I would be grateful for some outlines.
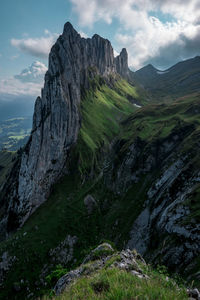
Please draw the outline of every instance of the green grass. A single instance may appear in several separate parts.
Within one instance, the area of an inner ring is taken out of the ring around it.
[[[0,254],[7,250],[11,256],[16,256],[17,260],[8,275],[4,287],[1,292],[0,299],[4,299],[7,297],[12,297],[14,283],[26,278],[30,290],[36,292],[36,283],[45,264],[53,264],[48,272],[56,270],[56,266],[50,261],[49,254],[50,249],[57,247],[59,243],[65,239],[68,234],[72,236],[77,236],[78,240],[75,250],[74,257],[77,261],[76,263],[72,262],[67,265],[61,267],[68,268],[73,267],[79,263],[92,247],[96,246],[102,239],[110,239],[114,220],[113,218],[110,219],[111,225],[102,226],[108,217],[110,210],[106,214],[102,208],[102,204],[104,200],[103,196],[112,197],[113,206],[116,198],[111,192],[107,190],[102,182],[98,178],[85,181],[85,184],[81,184],[81,179],[77,170],[77,154],[79,157],[79,166],[80,174],[86,174],[89,168],[96,167],[99,172],[101,164],[101,151],[107,151],[110,144],[115,136],[118,135],[121,129],[120,122],[131,113],[137,110],[126,98],[127,95],[137,96],[136,89],[124,81],[117,82],[118,86],[109,87],[104,84],[99,85],[97,80],[95,88],[88,91],[85,95],[80,108],[82,113],[82,124],[77,146],[73,151],[71,168],[72,174],[63,178],[54,186],[50,197],[29,219],[26,224],[6,241],[0,244]],[[88,194],[93,194],[99,206],[89,218],[84,203],[84,197]],[[26,295],[26,288],[22,285],[21,290],[16,296],[17,299],[23,299]],[[40,289],[37,294],[41,295],[42,291]]]
[[[127,99],[128,95],[140,101],[140,97],[136,88],[123,81],[117,81],[112,88],[105,85],[95,85],[94,89],[87,92],[81,102],[82,124],[77,145],[73,150],[70,158],[72,174],[63,178],[54,186],[50,197],[29,219],[25,225],[5,242],[0,244],[0,254],[6,251],[17,259],[7,276],[4,286],[1,291],[0,299],[12,298],[13,292],[13,284],[23,279],[27,280],[26,285],[21,287],[21,291],[16,295],[16,299],[25,299],[27,294],[26,286],[28,286],[35,296],[46,292],[43,286],[36,284],[45,264],[52,264],[47,275],[57,270],[55,265],[50,262],[49,251],[54,248],[69,235],[78,237],[78,241],[74,249],[74,257],[77,261],[61,267],[58,271],[75,267],[80,264],[82,260],[89,250],[100,243],[104,239],[116,241],[118,248],[122,248],[128,239],[130,230],[133,223],[142,210],[144,202],[147,198],[146,193],[154,179],[159,175],[155,172],[148,175],[141,175],[138,182],[134,184],[122,195],[118,195],[106,188],[103,179],[97,176],[102,169],[104,156],[114,139],[121,139],[125,141],[121,151],[126,151],[128,147],[138,136],[147,144],[157,140],[167,138],[175,129],[179,129],[187,125],[194,125],[193,131],[188,133],[183,142],[183,152],[191,148],[198,149],[198,139],[200,135],[200,119],[198,113],[195,118],[190,112],[194,105],[200,106],[200,100],[198,96],[179,100],[172,105],[149,105],[137,110]],[[89,218],[84,202],[84,197],[90,193],[99,205]],[[156,288],[156,278],[151,293],[153,298],[137,298],[140,299],[157,299]],[[94,176],[87,180],[83,181],[83,176],[87,176],[92,169]],[[120,292],[121,286],[117,292],[117,286],[110,295]],[[114,280],[118,281],[117,274],[111,274]],[[126,278],[123,272],[119,278]],[[172,299],[180,299],[175,297],[172,292]],[[116,157],[117,162],[119,159],[120,153]],[[136,292],[140,294],[140,286]]]
[[[106,85],[97,85],[94,90],[87,91],[86,94],[81,103],[81,107],[82,123],[79,135],[77,151],[79,155],[79,169],[82,174],[93,166],[98,170],[99,156],[99,150],[100,152],[102,147],[105,152],[113,138],[119,134],[121,128],[120,121],[138,109],[127,100],[128,96],[139,99],[139,95],[135,87],[132,86],[124,80],[119,80],[111,88]]]
[[[194,138],[195,134],[200,131],[200,111],[197,110],[200,104],[200,96],[195,94],[190,96],[178,99],[173,103],[169,105],[165,104],[158,105],[154,104],[150,105],[147,105],[139,110],[127,119],[124,123],[124,129],[122,132],[122,138],[127,140],[130,145],[137,136],[149,143],[156,139],[162,139],[167,137],[173,132],[185,127],[190,126],[194,127],[190,136],[190,141],[193,145],[197,139]],[[186,146],[185,150],[188,150],[187,146],[191,146],[191,143],[186,142],[185,145]],[[192,112],[196,109],[197,113],[195,114]]]
[[[60,296],[55,298],[59,300],[67,300],[71,299],[76,300],[96,300],[100,299],[109,300],[131,300],[135,299],[142,300],[153,300],[157,299],[168,300],[184,300],[188,299],[185,289],[182,288],[179,290],[172,280],[166,281],[166,278],[158,273],[151,273],[152,277],[148,280],[138,278],[130,273],[120,270],[116,268],[110,269],[104,269],[89,277],[84,277],[79,279],[73,284]]]
[[[91,181],[81,186],[80,182],[77,177],[70,176],[64,178],[56,185],[49,199],[32,215],[23,228],[18,231],[10,238],[7,241],[0,244],[0,254],[7,250],[10,255],[18,258],[8,275],[5,285],[5,289],[2,289],[0,299],[4,299],[8,296],[12,297],[13,289],[13,283],[18,282],[22,279],[26,278],[30,290],[35,292],[36,288],[35,284],[38,280],[38,278],[44,265],[52,263],[49,258],[49,250],[55,248],[69,234],[72,236],[77,236],[78,241],[74,249],[74,257],[77,261],[76,263],[72,262],[65,266],[68,270],[80,264],[85,255],[94,247],[104,240],[114,240],[115,237],[121,235],[118,241],[118,247],[123,246],[124,239],[128,239],[128,234],[132,225],[134,220],[141,211],[144,198],[141,197],[137,207],[137,199],[133,197],[134,193],[141,188],[136,186],[122,198],[116,196],[105,188],[102,181],[98,182]],[[83,201],[84,197],[88,194],[93,195],[99,204],[97,209],[89,218]],[[25,299],[26,291],[22,284],[21,291],[16,295],[16,299]],[[110,201],[109,208],[106,212],[102,205],[106,198]],[[47,275],[56,269],[56,265],[52,265],[52,269],[49,270]],[[115,227],[116,218],[120,221]],[[41,295],[42,291],[38,290],[38,295]],[[126,219],[126,224],[124,224],[124,219]]]

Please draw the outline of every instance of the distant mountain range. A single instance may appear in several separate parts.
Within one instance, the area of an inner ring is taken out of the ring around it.
[[[200,92],[200,56],[180,62],[175,65],[164,71],[160,71],[151,65],[146,66],[134,73],[135,78],[149,93],[154,101],[168,100],[172,100],[185,95]]]

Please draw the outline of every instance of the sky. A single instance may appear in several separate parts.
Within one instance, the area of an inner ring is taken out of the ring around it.
[[[166,69],[179,61],[200,55],[200,0],[102,0],[0,0],[0,110],[2,101],[6,104],[19,101],[20,97],[24,101],[32,101],[38,95],[43,84],[43,78],[48,66],[48,55],[51,47],[61,33],[66,22],[70,21],[76,30],[84,37],[92,37],[94,32],[111,41],[116,54],[120,52],[123,47],[127,49],[129,57],[129,66],[132,70],[136,70],[150,63],[160,70]]]

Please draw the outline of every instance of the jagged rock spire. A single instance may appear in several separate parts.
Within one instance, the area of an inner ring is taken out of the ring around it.
[[[128,66],[128,54],[126,49],[124,48],[123,48],[119,55],[116,57],[115,58],[116,71],[123,77],[127,79],[128,77],[129,79],[129,74],[130,72]]]

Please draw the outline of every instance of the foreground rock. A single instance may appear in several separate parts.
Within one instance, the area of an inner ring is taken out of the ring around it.
[[[146,265],[144,260],[136,251],[132,251],[128,249],[120,252],[115,252],[110,244],[105,243],[100,245],[96,248],[84,259],[83,263],[80,267],[76,269],[71,271],[59,279],[54,288],[56,295],[61,294],[65,289],[68,286],[76,279],[82,276],[86,276],[90,275],[96,271],[100,270],[105,267],[113,268],[114,267],[131,273],[132,275],[142,279],[148,279],[149,277],[144,273],[139,264]]]

